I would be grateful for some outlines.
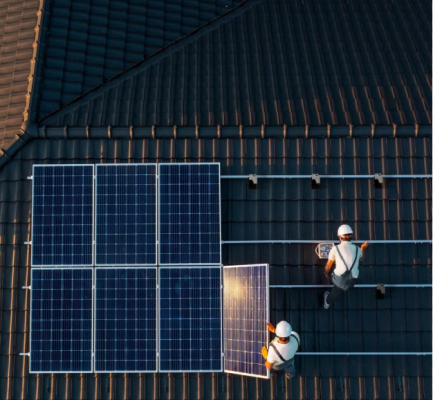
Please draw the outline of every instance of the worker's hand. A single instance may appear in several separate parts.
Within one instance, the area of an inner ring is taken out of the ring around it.
[[[330,278],[330,273],[328,272],[329,273],[325,272],[325,274],[326,278]]]
[[[267,323],[268,330],[272,333],[275,333],[275,327],[271,324],[273,323]]]
[[[362,250],[366,249],[369,245],[368,241],[367,241],[361,245],[361,250]]]
[[[264,345],[261,350],[261,353],[264,359],[266,360],[268,355],[268,352],[266,347]]]

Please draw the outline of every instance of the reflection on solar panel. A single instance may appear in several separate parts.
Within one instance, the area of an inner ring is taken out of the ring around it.
[[[156,164],[117,164],[115,165],[97,165],[96,172],[96,265],[156,265]]]
[[[259,265],[232,266],[223,268],[224,282],[224,338],[225,360],[224,371],[232,373],[267,378],[271,377],[264,365],[264,360],[261,354],[261,348],[268,345],[269,336],[266,324],[269,320],[269,295],[268,272],[269,268],[267,264]]]
[[[156,372],[156,297],[156,268],[96,268],[95,350],[95,372]]]
[[[33,199],[32,222],[32,266],[71,266],[75,265],[88,266],[93,265],[93,165],[34,165],[33,170]]]
[[[171,265],[190,265],[221,264],[220,218],[220,180],[219,163],[213,163],[203,164],[192,163],[190,164],[159,164],[159,222],[160,264]]]
[[[31,283],[30,354],[30,373],[57,372],[92,372],[92,277],[93,273],[92,269],[33,269]]]
[[[160,372],[185,372],[222,371],[221,308],[221,268],[202,267],[168,268],[161,267],[159,271],[160,301],[160,343]]]

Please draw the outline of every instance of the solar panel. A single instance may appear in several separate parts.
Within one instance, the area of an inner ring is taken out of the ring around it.
[[[261,350],[262,346],[268,346],[269,340],[269,334],[266,324],[269,320],[269,287],[268,274],[269,268],[268,264],[256,265],[229,266],[223,268],[224,282],[224,347],[225,363],[224,368],[225,372],[264,378],[270,378],[269,371],[265,368]]]
[[[156,265],[156,164],[105,164],[96,166],[96,241],[96,265]]]
[[[156,372],[157,368],[156,360],[157,354],[156,324],[157,296],[156,268],[96,268],[95,331],[95,372]]]
[[[159,272],[160,301],[159,306],[159,372],[199,372],[222,371],[221,278],[221,267],[160,267]]]
[[[32,221],[32,266],[93,266],[93,165],[33,165],[33,198]]]
[[[219,163],[191,163],[187,164],[159,164],[159,265],[196,265],[221,264],[220,203],[220,170]]]
[[[92,325],[93,321],[92,314],[92,283],[93,273],[92,269],[32,269],[31,276],[31,305],[30,328],[30,373],[49,373],[60,372],[64,373],[81,372],[92,372]]]

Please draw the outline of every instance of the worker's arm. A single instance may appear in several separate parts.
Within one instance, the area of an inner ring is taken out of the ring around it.
[[[266,347],[262,347],[262,349],[261,353],[263,357],[264,357],[266,361],[265,362],[265,367],[269,370],[273,368],[274,363],[267,362],[268,352]]]
[[[274,364],[275,363],[271,363],[267,361],[266,360],[265,365],[266,369],[271,370]]]
[[[330,275],[334,262],[333,260],[328,260],[328,261],[325,266],[325,275],[328,279],[330,276]]]
[[[365,251],[366,249],[369,245],[368,241],[364,243],[361,246],[362,258],[361,256],[360,261],[363,261],[365,255]]]

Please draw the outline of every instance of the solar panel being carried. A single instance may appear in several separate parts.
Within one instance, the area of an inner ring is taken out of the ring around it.
[[[32,266],[93,266],[93,165],[33,165],[33,197],[32,220]]]
[[[159,340],[160,353],[159,364],[160,372],[214,372],[222,371],[222,357],[221,272],[221,267],[160,267],[159,272],[160,301],[159,310],[160,315]]]
[[[269,334],[266,323],[269,322],[269,282],[268,278],[269,270],[268,264],[255,265],[227,266],[223,267],[224,284],[224,371],[231,373],[266,378],[270,377],[269,371],[265,368],[261,350],[262,346],[267,346],[269,342]]]
[[[156,322],[157,296],[156,268],[96,268],[95,331],[95,372],[157,372],[156,360],[157,354]]]
[[[221,264],[220,204],[220,163],[189,163],[187,164],[159,164],[159,265],[196,265]]]
[[[31,273],[30,362],[30,373],[49,373],[60,372],[64,373],[83,372],[92,372],[92,326],[93,322],[92,315],[92,287],[93,269],[32,269]]]
[[[96,265],[156,265],[156,164],[105,164],[96,166],[96,235],[95,239]]]

